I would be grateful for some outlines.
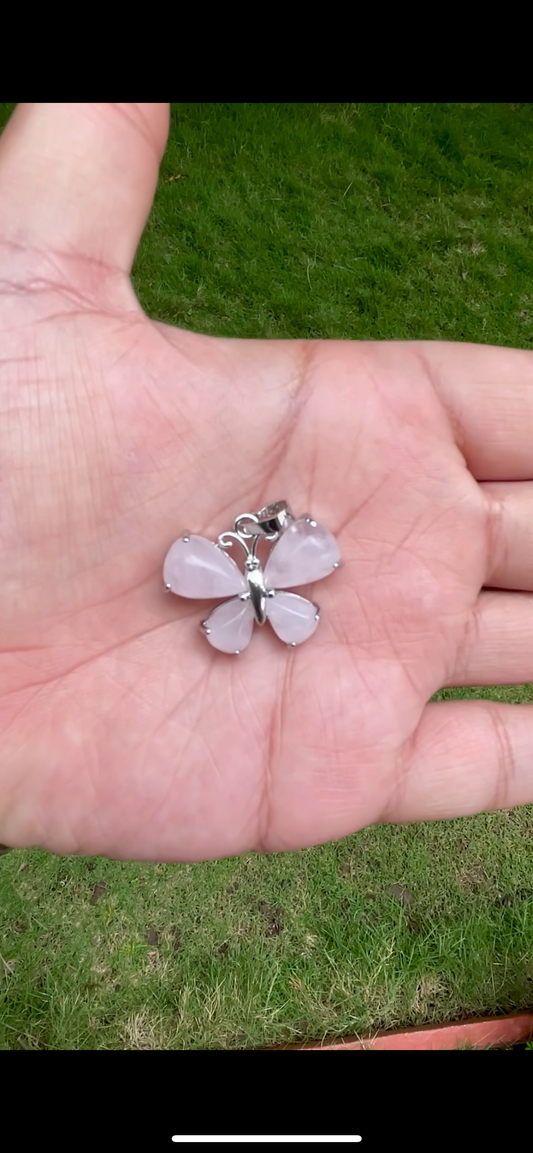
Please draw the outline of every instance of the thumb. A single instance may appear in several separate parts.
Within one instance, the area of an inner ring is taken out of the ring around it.
[[[4,241],[31,248],[87,257],[129,272],[142,231],[151,206],[168,129],[168,103],[40,103],[18,105],[0,140],[0,214]]]

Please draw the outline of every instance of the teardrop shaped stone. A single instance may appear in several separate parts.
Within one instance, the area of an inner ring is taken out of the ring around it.
[[[163,580],[173,593],[187,598],[206,599],[236,595],[246,590],[247,586],[246,579],[230,556],[210,540],[192,534],[189,538],[181,538],[172,545],[165,559],[163,571]]]
[[[278,637],[287,644],[299,644],[308,639],[314,632],[319,624],[318,607],[306,598],[288,592],[280,591],[273,597],[268,597],[266,603],[266,615]]]
[[[273,548],[265,566],[265,583],[270,590],[307,584],[324,578],[333,571],[335,563],[339,562],[340,556],[338,545],[331,533],[320,525],[301,517],[290,524]]]
[[[212,646],[220,651],[227,653],[241,652],[249,643],[252,635],[254,624],[254,613],[251,599],[242,600],[236,597],[218,606],[211,612],[204,625],[207,639]]]

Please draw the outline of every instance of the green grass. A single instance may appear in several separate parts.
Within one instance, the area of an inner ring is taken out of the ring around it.
[[[532,807],[440,824],[368,829],[339,843],[299,853],[185,866],[161,866],[51,857],[40,851],[12,852],[0,859],[0,1049],[217,1048],[263,1045],[533,1006],[533,811]],[[533,332],[533,212],[531,204],[533,105],[525,104],[174,104],[170,143],[163,163],[156,202],[137,257],[133,279],[141,302],[153,316],[203,332],[240,336],[455,339],[531,347]],[[440,696],[489,696],[517,703],[533,700],[533,686],[447,691]],[[0,125],[13,105],[0,105]]]
[[[531,875],[532,812],[512,812],[441,824],[367,830],[343,842],[299,853],[188,866],[140,865],[48,857],[44,852],[11,853],[2,858],[2,891],[0,983],[3,992],[0,1037],[3,1048],[212,1048],[257,1045],[374,1030],[533,1003],[533,879]]]
[[[135,270],[135,284],[143,305],[154,316],[204,332],[240,336],[371,338],[445,338],[530,346],[533,333],[533,215],[531,200],[533,156],[533,105],[192,104],[174,106],[171,138],[163,163],[156,205],[142,243]]]

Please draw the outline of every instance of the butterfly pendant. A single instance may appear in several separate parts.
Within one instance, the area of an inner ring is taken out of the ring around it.
[[[285,589],[322,580],[340,566],[340,557],[337,543],[331,534],[310,517],[294,518],[285,502],[279,501],[255,513],[245,513],[236,518],[233,530],[221,534],[216,543],[202,537],[186,533],[171,546],[164,563],[163,576],[165,589],[182,597],[202,599],[230,597],[213,609],[201,626],[209,643],[219,651],[238,655],[249,645],[255,623],[262,625],[268,620],[280,640],[291,646],[299,645],[313,634],[319,622],[319,607],[304,597]],[[264,567],[255,553],[260,539],[274,543]],[[243,573],[226,550],[237,542],[245,553]]]

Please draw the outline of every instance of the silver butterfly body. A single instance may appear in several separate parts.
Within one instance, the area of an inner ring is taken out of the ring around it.
[[[300,595],[286,590],[297,585],[309,584],[326,576],[340,565],[338,548],[333,537],[313,520],[307,517],[289,521],[271,550],[264,567],[255,554],[255,543],[250,551],[245,541],[251,536],[242,532],[222,534],[217,544],[200,537],[187,534],[172,545],[165,561],[164,572],[165,587],[178,595],[206,599],[217,597],[230,597],[212,611],[201,626],[207,639],[215,648],[228,653],[240,653],[250,642],[255,622],[261,626],[268,620],[279,638],[292,647],[308,639],[316,629],[320,615],[318,605]],[[223,538],[237,538],[247,554],[243,573],[225,550],[232,541]]]

